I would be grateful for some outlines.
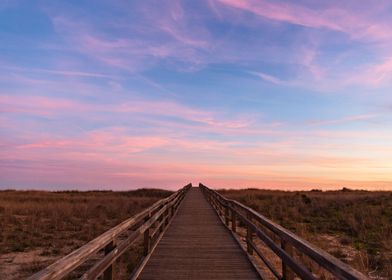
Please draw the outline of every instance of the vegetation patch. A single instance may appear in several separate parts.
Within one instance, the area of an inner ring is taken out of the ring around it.
[[[317,190],[298,192],[293,192],[251,189],[235,190],[221,190],[220,193],[229,198],[234,199],[248,206],[318,246],[326,250],[336,257],[348,263],[357,269],[376,278],[385,279],[392,279],[392,192],[380,192],[360,191],[344,188],[339,191],[324,191]],[[330,246],[335,240],[339,241],[339,246]],[[349,247],[355,250],[355,257]]]
[[[16,191],[12,190],[0,191],[0,273],[3,280],[18,279],[28,276],[85,244],[89,241],[128,218],[140,212],[162,198],[169,196],[173,192],[156,189],[140,189],[138,190],[121,192],[107,191],[89,191],[85,192],[71,191],[48,192],[42,191]],[[132,269],[139,258],[140,250],[137,246],[128,252],[129,262],[122,257],[115,268],[117,274],[121,275]]]

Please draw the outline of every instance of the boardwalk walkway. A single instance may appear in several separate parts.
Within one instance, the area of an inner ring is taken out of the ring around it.
[[[142,238],[144,246],[144,256],[141,263],[134,270],[129,279],[153,280],[158,279],[260,279],[260,273],[266,279],[273,275],[278,279],[290,280],[299,278],[305,280],[330,279],[332,274],[336,279],[353,280],[368,280],[369,278],[346,264],[248,207],[234,200],[227,199],[219,193],[200,183],[198,189],[189,184],[167,197],[160,200],[141,212],[107,231],[76,250],[28,278],[30,280],[49,280],[76,279],[74,273],[80,274],[77,270],[88,261],[95,261],[80,279],[87,280],[94,280],[98,279],[111,280],[118,276],[113,268],[114,262]],[[255,256],[266,265],[262,267],[268,275],[254,268]],[[272,262],[270,254],[264,255],[263,247],[275,253],[275,257]],[[240,238],[246,242],[246,251],[236,242]],[[230,229],[221,222],[221,217]],[[276,258],[281,259],[276,263]]]
[[[184,198],[177,215],[173,220],[171,225],[165,233],[140,275],[138,279],[148,280],[157,279],[261,279],[249,261],[245,253],[239,246],[231,234],[224,226],[211,206],[206,200],[199,188],[191,188]]]

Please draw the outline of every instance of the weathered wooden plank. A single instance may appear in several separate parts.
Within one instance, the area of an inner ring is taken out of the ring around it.
[[[192,188],[186,195],[176,216],[160,241],[143,270],[140,274],[138,279],[148,279],[152,280],[157,279],[260,279],[258,274],[249,261],[246,255],[230,233],[222,223],[217,215],[202,194],[199,188]]]

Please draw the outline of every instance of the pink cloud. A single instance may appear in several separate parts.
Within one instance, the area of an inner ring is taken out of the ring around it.
[[[262,79],[262,80],[278,85],[287,84],[290,82],[286,82],[276,77],[269,74],[267,74],[259,71],[257,72],[252,72],[250,73]]]
[[[86,103],[70,99],[45,97],[41,96],[23,96],[0,95],[0,101],[2,105],[0,111],[6,113],[21,113],[42,116],[71,115],[75,113],[90,113],[83,116],[87,119],[94,119],[100,115],[98,114],[103,112],[121,114],[125,116],[131,114],[142,116],[148,115],[157,117],[162,116],[175,117],[181,120],[186,120],[189,124],[183,126],[188,128],[197,127],[207,129],[218,133],[233,130],[244,130],[251,129],[253,121],[251,117],[243,118],[232,118],[227,120],[225,117],[220,117],[218,112],[214,113],[197,109],[172,101],[131,100],[118,104],[114,103],[110,104],[96,104]],[[175,125],[176,121],[172,121],[166,125]],[[147,118],[142,119],[148,122]]]
[[[372,86],[378,86],[388,84],[392,81],[392,58],[387,58],[379,63],[367,65],[367,67],[363,70],[358,71],[349,76],[344,82],[348,84],[353,83],[363,83]]]
[[[358,70],[344,68],[343,72],[337,71],[342,65],[338,56],[322,64],[316,59],[323,59],[323,55],[318,52],[319,46],[307,47],[299,47],[294,62],[305,67],[305,71],[300,71],[297,76],[291,80],[283,80],[260,71],[258,76],[264,80],[278,85],[299,87],[330,91],[335,91],[343,87],[354,85],[360,85],[379,86],[386,85],[392,80],[392,69],[390,45],[392,41],[391,20],[383,14],[390,6],[389,1],[382,1],[376,5],[371,2],[358,6],[356,2],[347,2],[343,4],[332,1],[328,3],[317,3],[305,6],[299,3],[262,0],[216,0],[210,6],[213,11],[220,9],[228,17],[233,16],[233,12],[227,14],[227,7],[235,11],[245,11],[273,21],[298,25],[310,28],[323,29],[344,33],[354,40],[368,44],[374,53],[376,57],[382,57],[379,63],[363,63]],[[310,34],[307,38],[309,45],[314,45],[315,36]],[[347,50],[343,55],[346,60]]]
[[[66,76],[87,77],[108,78],[112,79],[116,77],[115,76],[101,73],[78,71],[58,70],[46,69],[34,68],[26,68],[11,66],[0,66],[0,68],[7,70],[15,71],[20,72],[39,73]]]
[[[183,1],[175,0],[171,0],[165,5],[161,6],[161,9],[153,10],[149,8],[142,7],[144,15],[151,25],[162,31],[174,39],[178,43],[183,46],[189,46],[204,49],[208,49],[211,44],[211,35],[200,21],[197,25],[191,22],[192,15],[190,11],[183,8]]]
[[[131,72],[137,72],[157,62],[158,59],[169,58],[179,59],[195,65],[195,67],[204,63],[194,48],[198,48],[205,49],[209,47],[211,42],[209,32],[204,28],[188,22],[189,17],[182,7],[181,1],[169,1],[167,5],[163,5],[160,9],[145,9],[144,5],[135,5],[134,9],[138,9],[146,22],[144,28],[149,31],[154,30],[152,37],[147,31],[145,38],[141,39],[136,36],[111,36],[111,34],[104,34],[100,29],[93,25],[88,20],[74,20],[71,16],[55,15],[49,11],[49,14],[55,27],[72,49],[80,52],[108,66],[122,69]],[[132,30],[134,22],[129,18],[123,17],[116,23],[105,22],[114,28],[124,30]]]
[[[271,20],[284,22],[297,25],[313,28],[324,28],[345,33],[357,39],[368,39],[379,40],[392,39],[392,33],[388,25],[384,22],[375,20],[369,17],[369,10],[364,10],[356,9],[355,6],[350,6],[350,11],[343,6],[339,9],[331,7],[319,7],[311,9],[300,5],[301,4],[284,3],[275,1],[259,0],[216,0],[222,4],[237,9],[243,10]],[[356,14],[352,13],[354,9]]]
[[[14,148],[23,150],[23,154],[28,150],[32,152],[32,153],[45,151],[51,153],[59,154],[66,156],[69,152],[78,154],[91,153],[100,154],[105,157],[109,155],[119,156],[142,152],[149,149],[164,146],[168,144],[170,140],[157,136],[128,136],[126,130],[113,128],[110,130],[104,130],[92,131],[78,138],[68,139],[58,139],[54,138],[50,139],[39,139],[29,143],[17,145]]]
[[[108,111],[123,113],[138,113],[146,115],[172,116],[189,121],[217,129],[217,133],[221,129],[245,129],[250,127],[253,121],[252,118],[245,118],[226,120],[222,117],[219,117],[219,112],[214,114],[210,112],[192,108],[172,101],[148,101],[137,100],[113,106],[108,108]]]
[[[323,137],[331,139],[368,139],[366,140],[373,139],[391,139],[392,142],[392,134],[388,131],[380,131],[369,129],[365,129],[363,130],[342,130],[338,131],[332,130],[317,130],[312,132],[312,134],[317,136],[319,137]]]
[[[40,96],[20,96],[0,95],[0,102],[1,104],[0,111],[4,113],[25,113],[37,115],[42,116],[46,116],[54,114],[60,111],[81,111],[89,107],[80,103],[67,99],[39,97]]]
[[[217,0],[221,3],[230,6],[234,8],[245,10],[266,18],[274,20],[288,22],[294,24],[310,27],[320,28],[321,27],[341,31],[341,27],[337,24],[324,18],[317,13],[310,9],[293,4],[271,2],[267,1],[253,0]]]
[[[368,121],[377,117],[379,115],[373,114],[363,114],[361,115],[357,115],[345,117],[339,119],[329,120],[319,120],[309,121],[308,124],[312,126],[318,126],[335,125],[348,123],[364,121]]]

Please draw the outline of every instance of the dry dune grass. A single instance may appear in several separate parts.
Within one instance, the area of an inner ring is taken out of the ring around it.
[[[223,195],[241,202],[301,236],[375,279],[392,279],[392,192],[380,192],[354,191],[347,189],[336,191],[322,192],[318,190],[303,192],[291,192],[248,189],[244,190],[220,190]]]
[[[162,190],[142,189],[134,191],[123,192],[99,191],[79,192],[75,191],[55,192],[33,191],[0,191],[0,275],[5,275],[5,279],[18,279],[31,274],[50,264],[56,259],[78,248],[95,237],[164,197],[168,196],[171,192]],[[133,266],[128,261],[128,266]]]

